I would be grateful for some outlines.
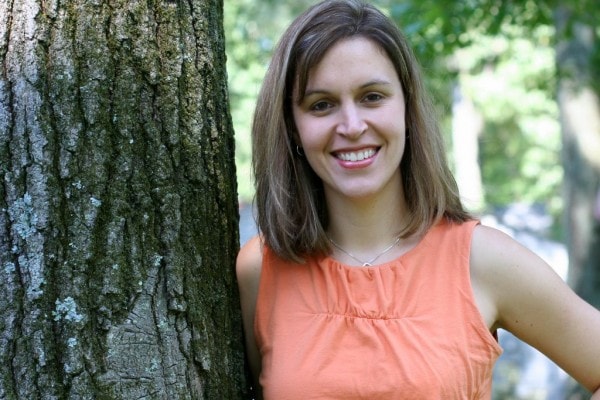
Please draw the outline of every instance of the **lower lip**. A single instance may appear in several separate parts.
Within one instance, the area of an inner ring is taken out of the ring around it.
[[[339,165],[344,168],[347,169],[360,169],[365,168],[371,165],[374,161],[377,155],[377,152],[375,155],[369,158],[359,161],[345,161],[340,159],[336,159]]]

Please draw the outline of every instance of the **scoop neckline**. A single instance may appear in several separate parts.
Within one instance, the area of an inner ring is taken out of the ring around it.
[[[330,264],[342,267],[346,269],[359,270],[373,270],[387,267],[396,264],[401,263],[403,259],[407,258],[424,246],[433,230],[437,229],[446,222],[440,221],[430,227],[421,237],[414,246],[409,249],[395,258],[386,262],[379,264],[368,266],[351,265],[342,262],[334,258],[329,254],[322,259]]]

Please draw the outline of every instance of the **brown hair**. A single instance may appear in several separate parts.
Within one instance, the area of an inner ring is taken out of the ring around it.
[[[400,167],[409,216],[401,236],[406,237],[416,233],[423,233],[442,217],[460,222],[471,218],[461,204],[456,183],[448,167],[443,142],[431,103],[425,92],[418,64],[406,39],[394,23],[374,7],[357,0],[327,0],[309,8],[293,22],[283,35],[275,51],[258,98],[252,131],[253,161],[256,190],[257,222],[266,244],[281,257],[299,262],[303,257],[328,253],[331,245],[326,235],[328,217],[321,181],[308,164],[305,158],[298,156],[296,144],[297,136],[292,110],[292,93],[295,83],[301,100],[304,95],[311,68],[317,65],[329,49],[340,40],[358,36],[371,40],[382,48],[395,66],[405,96],[407,141]]]

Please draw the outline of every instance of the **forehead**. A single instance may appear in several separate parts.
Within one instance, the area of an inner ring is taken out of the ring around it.
[[[387,54],[379,44],[369,39],[362,37],[353,37],[338,41],[325,51],[323,55],[313,66],[306,68],[303,76],[303,71],[299,71],[295,84],[296,95],[302,98],[307,90],[314,89],[315,85],[346,83],[351,79],[357,80],[366,79],[364,80],[382,79],[391,80],[397,77],[396,69]]]
[[[363,69],[366,72],[373,68],[393,68],[393,64],[383,49],[377,44],[371,40],[360,37],[346,39],[338,42],[325,52],[321,60],[309,70],[309,77],[317,75],[325,71],[332,72],[336,71],[341,72],[336,76],[343,78],[341,73],[344,69],[353,68]]]

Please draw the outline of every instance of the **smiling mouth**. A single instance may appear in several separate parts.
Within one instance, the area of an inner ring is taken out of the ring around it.
[[[377,153],[378,149],[372,148],[362,150],[353,152],[338,152],[334,153],[335,157],[343,161],[347,161],[351,162],[362,161],[371,158]]]

